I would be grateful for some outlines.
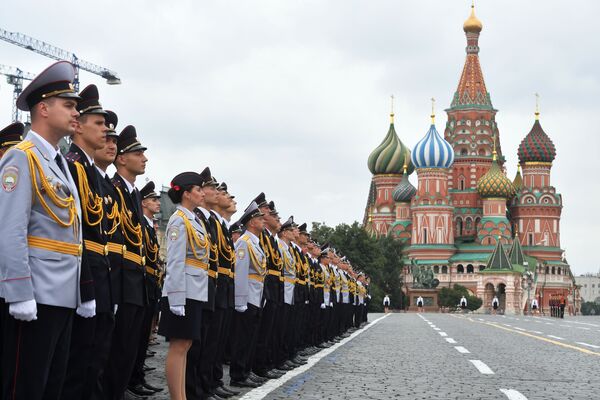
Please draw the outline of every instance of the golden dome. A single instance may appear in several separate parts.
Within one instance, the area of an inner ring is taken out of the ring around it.
[[[468,33],[480,33],[483,27],[482,23],[475,15],[474,9],[474,5],[472,5],[471,10],[471,14],[468,19],[464,22],[463,27],[464,31]]]

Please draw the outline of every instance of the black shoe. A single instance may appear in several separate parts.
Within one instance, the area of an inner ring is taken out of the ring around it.
[[[150,384],[146,382],[143,382],[142,385],[145,389],[150,390],[156,392],[161,392],[165,389],[157,387],[153,386]]]
[[[226,398],[225,399],[233,396],[233,394],[228,392],[224,390],[220,387],[218,387],[213,390],[213,394],[214,394],[222,398]]]
[[[284,369],[277,367],[271,370],[271,371],[275,373],[280,375],[281,376],[285,375],[288,371],[286,368],[284,371]]]
[[[286,372],[291,370],[294,368],[284,363],[276,367],[276,369],[282,371]]]
[[[294,369],[301,365],[299,365],[289,360],[286,360],[284,364],[286,366],[290,367],[290,369]]]
[[[255,373],[260,377],[266,379],[278,379],[281,375],[277,373],[270,371],[262,371],[259,373]]]
[[[143,384],[138,384],[134,386],[129,386],[128,389],[130,391],[134,394],[140,396],[147,396],[152,395],[156,392],[145,388],[141,385]]]
[[[151,367],[144,364],[143,369],[144,372],[147,372],[152,371],[156,369],[156,367]]]
[[[252,372],[250,372],[248,378],[252,381],[262,385],[263,384],[268,380],[268,379],[260,377],[254,373]]]
[[[243,381],[235,381],[233,380],[230,382],[230,386],[236,387],[249,388],[256,388],[260,386],[260,385],[248,379],[247,379]]]
[[[220,386],[219,385],[219,390],[220,389],[233,395],[234,396],[236,396],[240,394],[240,392],[224,386],[224,385]]]

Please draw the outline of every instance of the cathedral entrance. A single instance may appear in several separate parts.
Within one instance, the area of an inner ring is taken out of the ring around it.
[[[486,310],[491,310],[492,306],[491,304],[495,293],[494,285],[491,283],[487,283],[485,286],[484,290],[483,305]]]
[[[506,286],[504,283],[500,283],[498,286],[497,294],[499,302],[499,309],[501,314],[504,314],[506,310]]]

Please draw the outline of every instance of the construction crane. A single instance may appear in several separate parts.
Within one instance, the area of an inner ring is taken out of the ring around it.
[[[13,101],[12,122],[20,121],[20,110],[16,106],[16,101],[23,89],[23,80],[34,80],[35,75],[24,71],[18,68],[10,66],[0,64],[0,73],[6,76],[8,83],[14,86],[13,93]]]
[[[75,76],[74,85],[77,92],[79,88],[79,69],[98,75],[105,79],[107,84],[114,85],[120,84],[121,81],[116,72],[84,60],[79,59],[75,54],[59,48],[45,42],[17,32],[11,32],[0,28],[0,39],[56,60],[66,60],[72,63],[75,67]]]

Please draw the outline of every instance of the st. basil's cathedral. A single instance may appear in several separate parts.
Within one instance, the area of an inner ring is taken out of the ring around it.
[[[519,161],[518,172],[512,181],[506,176],[504,166],[506,159],[502,152],[496,112],[485,84],[479,58],[479,37],[483,27],[472,6],[471,14],[463,26],[467,41],[466,59],[457,89],[446,112],[448,117],[443,136],[437,131],[433,109],[430,128],[411,150],[399,138],[394,127],[394,115],[392,110],[390,127],[383,141],[368,157],[368,168],[373,174],[363,223],[368,232],[375,236],[393,236],[403,243],[402,275],[405,291],[412,307],[418,294],[424,296],[426,309],[437,310],[437,290],[459,284],[483,300],[482,313],[490,309],[493,297],[498,295],[501,310],[508,314],[520,314],[528,311],[528,298],[536,298],[544,311],[548,310],[550,300],[562,296],[567,300],[569,309],[578,308],[578,297],[573,278],[560,243],[560,224],[562,197],[551,183],[551,168],[556,155],[555,146],[541,125],[537,108],[532,127],[519,146],[517,153]],[[413,283],[413,271],[431,270],[439,282],[436,289],[419,291]],[[414,171],[419,183],[415,188],[408,179]]]

